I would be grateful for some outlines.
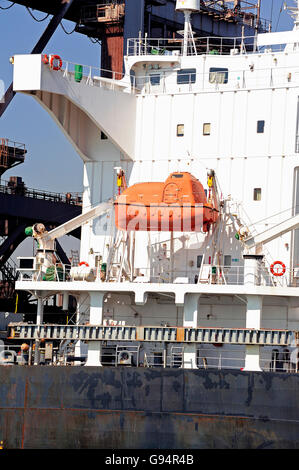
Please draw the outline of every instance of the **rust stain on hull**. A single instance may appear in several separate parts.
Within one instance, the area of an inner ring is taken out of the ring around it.
[[[168,369],[68,367],[17,367],[0,367],[0,428],[5,448],[54,448],[151,449],[272,448],[299,448],[299,405],[295,398],[298,394],[299,376],[293,375],[250,372]]]

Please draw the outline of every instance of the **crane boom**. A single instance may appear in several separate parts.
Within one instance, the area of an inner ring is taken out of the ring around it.
[[[111,210],[113,206],[113,200],[107,200],[109,201],[103,202],[84,213],[65,223],[57,227],[41,236],[40,239],[44,241],[50,241],[63,236],[80,227],[85,223],[90,221],[96,218],[96,217],[100,217],[104,215]]]
[[[254,249],[257,245],[261,245],[269,242],[281,236],[290,231],[295,230],[299,228],[299,213],[293,217],[282,222],[275,226],[268,229],[263,232],[256,235],[253,235],[244,240],[245,245],[250,249]]]

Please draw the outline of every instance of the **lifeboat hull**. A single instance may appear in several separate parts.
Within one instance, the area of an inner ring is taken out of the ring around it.
[[[144,206],[136,204],[124,204],[115,202],[115,220],[116,226],[119,230],[130,231],[154,231],[177,232],[208,232],[210,228],[211,224],[215,223],[218,217],[218,211],[208,206],[197,205],[195,206]]]

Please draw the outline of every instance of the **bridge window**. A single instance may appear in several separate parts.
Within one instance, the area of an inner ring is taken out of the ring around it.
[[[200,268],[202,264],[203,259],[203,255],[198,255],[197,258],[197,268]]]
[[[211,131],[211,123],[204,123],[203,126],[203,135],[210,135]]]
[[[210,68],[209,71],[209,82],[215,84],[227,84],[228,82],[228,69],[226,68]]]
[[[177,72],[177,84],[188,84],[195,83],[196,81],[196,69],[182,69]]]
[[[184,124],[178,124],[177,127],[177,136],[180,137],[184,136]]]
[[[232,258],[231,255],[224,255],[224,266],[230,267],[232,262]]]
[[[254,201],[261,201],[261,192],[262,192],[261,188],[254,188],[254,198],[253,196]]]
[[[160,74],[154,74],[150,75],[150,81],[151,85],[155,86],[159,86],[160,85],[160,81],[161,77]]]
[[[257,133],[264,133],[265,123],[265,121],[263,120],[259,120],[261,121],[257,121]]]
[[[104,132],[102,130],[101,132],[101,140],[107,140],[108,138]]]

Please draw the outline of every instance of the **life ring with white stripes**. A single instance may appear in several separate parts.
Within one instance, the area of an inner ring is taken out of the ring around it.
[[[43,54],[45,55],[42,55],[42,62],[45,64],[49,64],[49,58],[47,54]]]
[[[275,262],[271,264],[270,269],[272,275],[277,276],[279,277],[284,275],[286,271],[286,267],[284,263],[280,261],[275,261]],[[279,268],[274,268],[278,265],[280,267],[281,271],[278,271]]]
[[[84,266],[89,267],[89,264],[87,262],[83,261],[79,263],[79,266]]]
[[[57,55],[51,55],[50,60],[50,68],[53,70],[57,71],[61,69],[62,67],[62,59]],[[54,65],[54,61],[56,61],[56,65]]]

